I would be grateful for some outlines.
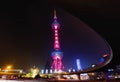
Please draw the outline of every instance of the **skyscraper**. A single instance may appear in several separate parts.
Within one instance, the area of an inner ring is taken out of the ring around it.
[[[58,21],[57,22],[56,10],[54,10],[54,20],[52,24],[52,28],[54,31],[54,51],[52,53],[53,62],[51,67],[54,72],[58,72],[62,71],[64,67],[62,62],[63,52],[61,52],[61,49],[59,39],[59,32],[58,32],[60,28],[60,25]]]
[[[82,70],[80,59],[76,59],[77,69],[78,71]]]

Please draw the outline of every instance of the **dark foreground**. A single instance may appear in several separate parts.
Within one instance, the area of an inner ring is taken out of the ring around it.
[[[120,80],[90,80],[84,81],[86,80],[83,81],[79,80],[81,81],[75,80],[61,80],[63,81],[59,80],[61,81],[55,80],[57,81],[47,81],[50,82],[120,82]]]
[[[120,82],[120,80],[83,80],[85,81],[77,80],[0,80],[0,82]]]

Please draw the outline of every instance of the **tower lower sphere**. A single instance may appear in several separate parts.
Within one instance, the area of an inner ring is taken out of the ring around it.
[[[63,53],[61,51],[57,51],[57,50],[53,52],[52,51],[52,56],[53,60],[52,69],[57,72],[59,71],[59,72],[63,70],[63,66],[62,61]]]

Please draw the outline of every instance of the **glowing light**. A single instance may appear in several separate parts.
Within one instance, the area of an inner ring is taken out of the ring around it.
[[[71,69],[69,69],[68,72],[71,72]]]
[[[54,73],[57,73],[57,70],[55,68]]]
[[[62,73],[62,70],[60,70],[56,73]]]
[[[56,59],[59,59],[61,57],[57,56],[56,55]]]
[[[11,70],[12,69],[12,65],[7,65],[7,66],[4,71],[7,72]]]
[[[38,74],[39,70],[38,68],[32,68],[30,69],[31,73],[31,77],[33,78]]]
[[[53,71],[54,70],[50,69],[50,73],[53,73]]]
[[[55,32],[55,36],[58,36],[57,32],[56,34]]]
[[[54,45],[57,47],[58,47],[58,44]]]
[[[54,26],[56,30],[58,27],[57,25]]]
[[[75,74],[69,76],[75,80],[79,80],[78,76]]]
[[[46,69],[45,73],[48,74],[48,69]]]
[[[5,71],[6,72],[8,72],[7,68]]]
[[[58,37],[55,37],[55,39],[58,39]]]
[[[55,30],[55,34],[56,33],[59,31]]]
[[[58,41],[55,41],[55,43],[58,43]]]
[[[108,71],[114,71],[114,69],[108,69]]]
[[[41,71],[42,75],[44,72],[43,68]]]
[[[75,69],[73,69],[73,72],[75,72]]]
[[[94,76],[95,74],[96,73],[92,73],[90,74]]]
[[[95,64],[93,64],[92,67],[95,67]]]
[[[13,66],[9,65],[8,64],[7,69],[11,69],[12,67]]]
[[[108,55],[109,54],[104,54],[103,57],[107,57]]]
[[[89,80],[90,78],[88,74],[86,73],[82,73],[84,74],[80,74],[80,79],[83,80]]]

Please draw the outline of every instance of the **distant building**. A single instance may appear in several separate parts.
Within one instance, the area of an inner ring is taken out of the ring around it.
[[[78,72],[80,70],[82,70],[82,68],[81,64],[80,59],[76,59],[77,68]]]

